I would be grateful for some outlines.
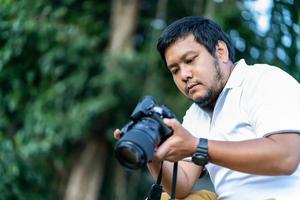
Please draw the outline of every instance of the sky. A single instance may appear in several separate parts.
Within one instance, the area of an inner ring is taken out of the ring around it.
[[[270,12],[273,5],[273,1],[271,0],[258,0],[254,1],[248,0],[249,1],[245,1],[245,6],[251,9],[256,19],[257,27],[258,28],[260,32],[265,33],[270,27],[270,20],[271,14]]]

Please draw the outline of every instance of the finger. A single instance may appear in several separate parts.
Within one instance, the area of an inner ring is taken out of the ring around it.
[[[157,160],[164,160],[164,159],[166,156],[169,150],[169,146],[167,141],[166,141],[160,145],[156,151],[154,155],[154,159]]]
[[[116,129],[113,134],[114,134],[114,138],[116,139],[120,139],[121,135],[121,131],[118,129]]]
[[[166,125],[171,128],[174,129],[179,126],[180,126],[180,124],[178,120],[174,118],[170,119],[168,118],[164,118],[163,120]]]
[[[164,161],[158,157],[157,158],[156,152],[151,159],[151,162],[157,162]]]

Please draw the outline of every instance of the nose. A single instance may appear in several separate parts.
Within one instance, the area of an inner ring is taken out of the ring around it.
[[[181,76],[183,81],[186,82],[191,78],[193,77],[193,74],[191,69],[189,68],[191,67],[186,66],[184,67],[182,67],[181,72]]]

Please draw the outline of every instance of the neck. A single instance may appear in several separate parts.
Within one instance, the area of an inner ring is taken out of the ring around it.
[[[228,63],[224,63],[224,66],[220,68],[223,69],[223,70],[219,72],[220,74],[220,82],[218,94],[215,97],[210,104],[206,105],[205,108],[206,110],[210,110],[213,111],[214,109],[219,96],[223,90],[235,66],[230,60]]]

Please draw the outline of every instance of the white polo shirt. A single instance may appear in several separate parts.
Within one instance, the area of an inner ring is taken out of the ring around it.
[[[285,132],[296,132],[300,133],[300,84],[288,74],[276,67],[263,64],[258,64],[251,66],[246,64],[244,60],[240,60],[236,65],[230,76],[226,85],[218,99],[213,113],[207,112],[195,104],[188,109],[183,120],[183,126],[195,136],[216,140],[227,141],[239,141],[264,137],[273,134]],[[277,200],[291,200],[300,199],[300,166],[291,176],[260,176],[237,172],[214,164],[209,163],[206,167],[209,173],[219,199],[234,200],[258,200],[270,198],[274,198]]]

